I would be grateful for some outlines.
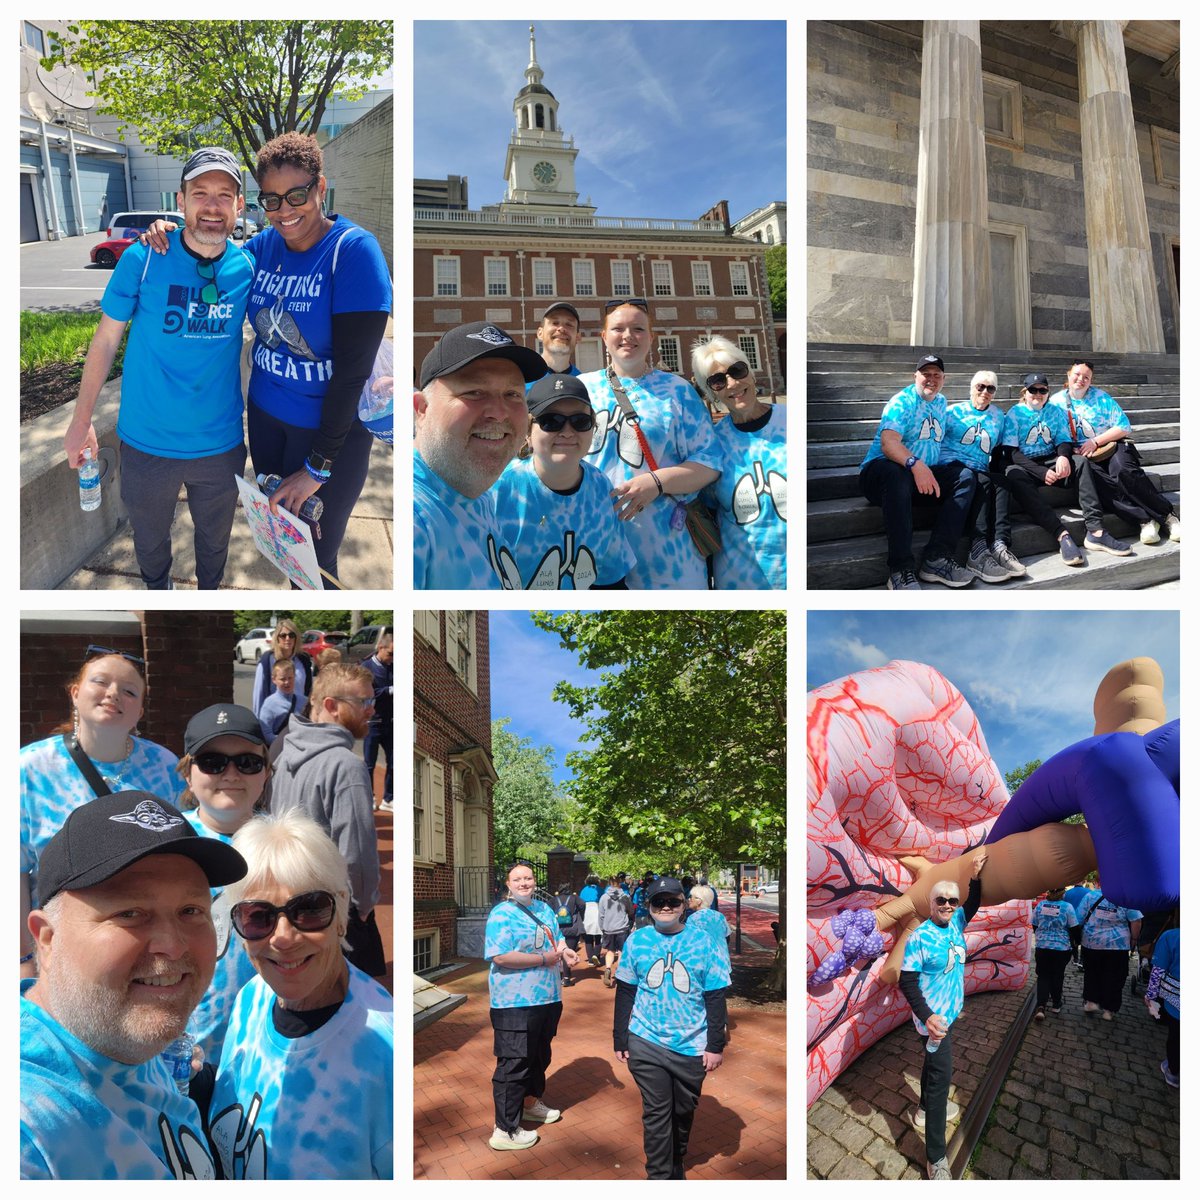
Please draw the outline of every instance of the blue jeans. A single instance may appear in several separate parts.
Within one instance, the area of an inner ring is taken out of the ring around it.
[[[975,473],[967,466],[957,461],[930,468],[940,488],[940,497],[917,492],[911,471],[885,457],[869,461],[860,469],[860,489],[870,504],[882,507],[888,546],[888,573],[914,569],[915,565],[912,549],[912,508],[914,504],[938,506],[939,511],[925,553],[925,559],[953,558],[957,541],[963,530],[975,491]]]

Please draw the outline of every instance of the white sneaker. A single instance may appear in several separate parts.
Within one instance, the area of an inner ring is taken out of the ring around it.
[[[519,1127],[511,1133],[506,1132],[495,1126],[493,1134],[489,1139],[489,1145],[496,1150],[518,1150],[530,1148],[539,1140],[539,1136],[536,1132]]]
[[[1151,519],[1145,522],[1141,525],[1140,536],[1141,543],[1145,545],[1152,545],[1157,544],[1160,540],[1159,526],[1156,520]]]
[[[394,811],[394,802],[389,800],[384,800],[378,806],[381,811],[389,812],[389,813]]]
[[[1174,513],[1170,513],[1160,525],[1165,527],[1169,540],[1176,542],[1181,540],[1180,534],[1181,528],[1180,520]]]
[[[534,1104],[525,1106],[523,1113],[523,1119],[540,1122],[544,1124],[558,1121],[561,1117],[561,1110],[547,1107],[540,1098],[535,1098]]]
[[[922,1131],[925,1129],[926,1121],[925,1109],[919,1108],[914,1112],[912,1123],[915,1129]],[[948,1099],[947,1103],[946,1120],[950,1121],[959,1116],[961,1111],[960,1106]]]

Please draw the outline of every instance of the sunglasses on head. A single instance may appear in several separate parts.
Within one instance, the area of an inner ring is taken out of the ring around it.
[[[144,670],[145,664],[144,658],[113,648],[92,644],[88,644],[85,653],[85,661],[94,657],[117,656]]]
[[[683,906],[682,898],[674,897],[657,897],[649,901],[649,907],[655,909],[677,910]]]
[[[572,429],[578,432],[584,432],[595,428],[595,418],[593,412],[572,414],[550,413],[540,414],[532,419],[544,432],[555,433],[561,431],[568,423]]]
[[[1031,387],[1026,389],[1027,392],[1032,395],[1047,395],[1049,390],[1047,387]]]
[[[202,279],[207,281],[201,291],[201,297],[204,303],[212,305],[220,302],[221,294],[216,282],[217,274],[215,263],[208,260],[196,260],[195,264],[198,274]]]
[[[706,378],[706,385],[710,390],[719,391],[725,388],[728,380],[741,380],[747,378],[750,372],[749,366],[743,362],[735,362],[724,371],[715,373]]]
[[[260,192],[258,196],[258,202],[265,211],[272,212],[279,210],[284,200],[292,207],[301,207],[307,203],[309,191],[318,183],[319,176],[313,178],[308,184],[291,189],[283,194]]]
[[[958,907],[960,903],[959,899],[955,897],[938,896],[934,899],[934,903],[939,906],[945,905],[954,908]]]
[[[617,308],[628,305],[637,307],[648,313],[648,303],[645,298],[637,297],[618,297],[604,303],[606,311],[610,311]]]
[[[221,775],[232,761],[239,774],[252,775],[260,773],[265,769],[266,761],[262,755],[250,751],[231,755],[214,751],[200,752],[192,758],[193,763],[203,774],[212,776]]]
[[[265,901],[253,900],[240,902],[231,908],[231,920],[238,934],[246,940],[260,940],[269,936],[275,931],[279,916],[285,914],[293,928],[300,932],[316,932],[328,928],[333,920],[336,909],[334,896],[326,891],[315,891],[294,897],[282,906],[276,906]]]

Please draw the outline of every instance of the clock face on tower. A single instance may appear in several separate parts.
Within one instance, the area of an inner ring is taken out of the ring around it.
[[[550,187],[557,180],[558,172],[554,165],[547,161],[543,160],[533,165],[531,173],[536,184],[542,187]]]

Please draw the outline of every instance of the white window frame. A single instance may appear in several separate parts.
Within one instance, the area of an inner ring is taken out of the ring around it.
[[[743,261],[733,261],[729,263],[731,295],[735,297],[751,295],[749,264]]]
[[[446,610],[446,659],[454,674],[473,696],[478,696],[477,669],[478,665],[476,613],[468,610]],[[463,657],[465,652],[465,670]]]
[[[413,862],[422,865],[446,864],[446,823],[445,812],[448,794],[443,765],[414,747],[413,806]]]
[[[486,297],[510,297],[509,258],[502,256],[492,256],[484,259],[485,269],[485,279],[484,288]],[[503,290],[494,290],[498,286]],[[498,277],[502,271],[502,278]]]
[[[577,297],[596,297],[596,276],[594,259],[572,259],[572,273],[573,295]]]
[[[461,297],[461,259],[457,256],[434,256],[434,272],[433,276],[434,294],[435,298],[456,297]],[[443,277],[443,272],[448,264],[452,264],[453,281]]]
[[[610,262],[610,274],[613,297],[634,296],[633,281],[634,277],[632,261],[627,259],[615,259]],[[628,280],[618,280],[617,267],[623,268]]]
[[[651,261],[651,280],[653,297],[676,296],[673,274],[673,263],[669,260],[657,259]]]
[[[414,610],[413,618],[414,630],[418,635],[435,649],[440,651],[441,646],[440,623],[440,613],[435,610]]]
[[[428,758],[419,752],[414,751],[413,803],[413,860],[421,862],[428,861],[425,852],[428,845],[428,818],[429,814],[427,782],[428,778]]]
[[[712,297],[714,293],[713,279],[711,265],[708,261],[692,261],[690,265],[694,295],[698,297]]]
[[[739,349],[745,357],[748,364],[754,372],[761,370],[761,359],[757,337],[752,334],[740,334],[736,337]]]
[[[556,278],[556,259],[547,257],[532,258],[533,296],[538,297],[553,297],[557,295]],[[539,272],[547,269],[549,273],[548,288],[546,279],[539,280]]]
[[[414,974],[420,974],[421,970],[430,971],[440,966],[440,930],[435,927],[429,928],[413,929],[413,942],[414,948],[413,967]],[[416,960],[416,942],[428,940],[430,944],[429,962],[418,970]]]
[[[680,338],[676,335],[659,335],[657,352],[659,365],[661,369],[675,373],[680,373],[682,369]],[[674,365],[669,361],[673,355]]]

